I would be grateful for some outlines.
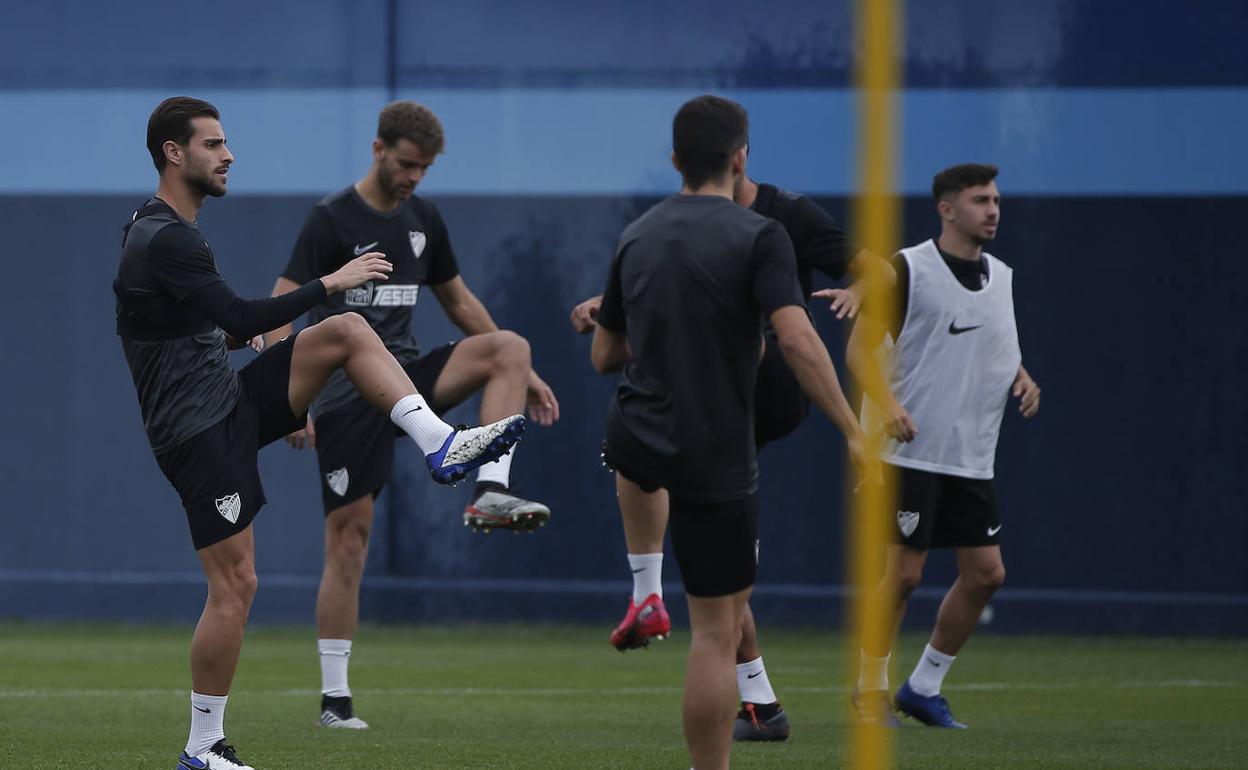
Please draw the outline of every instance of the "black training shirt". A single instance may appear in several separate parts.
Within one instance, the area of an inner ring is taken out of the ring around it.
[[[829,214],[809,197],[784,190],[773,185],[759,183],[755,200],[750,208],[761,215],[775,220],[783,226],[793,245],[798,265],[798,278],[805,298],[809,298],[813,288],[813,271],[819,271],[837,282],[843,278],[852,259],[850,238]]]
[[[229,365],[223,328],[241,341],[290,322],[324,296],[324,287],[319,281],[279,298],[250,301],[239,299],[223,281],[210,248],[194,224],[183,219],[165,202],[153,197],[140,208],[125,227],[118,276],[115,282],[117,329],[133,377],[148,438],[154,452],[164,452],[218,422],[232,410],[240,392],[237,377]]]
[[[753,493],[757,483],[754,437],[754,389],[759,360],[763,317],[786,305],[804,306],[791,243],[781,225],[719,196],[675,195],[658,204],[624,230],[612,264],[597,321],[605,329],[626,334],[632,353],[612,403],[610,419],[622,425],[644,451],[630,461],[674,493],[701,500],[731,500]]]
[[[347,311],[362,314],[398,361],[405,364],[419,355],[419,346],[411,331],[412,313],[421,286],[445,283],[460,274],[442,215],[432,203],[420,197],[410,197],[392,212],[380,212],[368,205],[351,185],[321,200],[308,214],[283,276],[299,284],[336,270],[349,261],[369,251],[381,251],[394,266],[388,280],[369,283],[357,289],[329,296],[309,312],[309,325]],[[343,370],[335,371],[313,406],[314,413],[329,412],[359,396]]]

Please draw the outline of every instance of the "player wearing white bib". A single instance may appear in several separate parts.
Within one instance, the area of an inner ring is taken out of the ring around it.
[[[887,704],[887,669],[893,639],[911,593],[920,583],[928,551],[931,547],[955,549],[958,577],[942,602],[931,638],[913,673],[896,693],[895,704],[900,712],[933,727],[966,728],[954,719],[940,690],[944,677],[1005,575],[1000,546],[1001,523],[992,478],[1000,425],[1009,395],[1020,398],[1020,414],[1030,419],[1039,409],[1040,390],[1023,367],[1013,306],[1012,269],[982,249],[995,237],[1001,211],[994,166],[965,164],[943,170],[933,180],[933,194],[942,224],[940,237],[903,250],[894,258],[900,311],[891,327],[874,314],[863,314],[851,335],[846,361],[865,391],[863,427],[887,434],[880,459],[896,468],[900,484],[896,517],[898,544],[891,548],[884,577],[872,600],[893,605],[895,624],[888,638],[868,643],[861,653],[860,675],[854,699],[862,718],[892,726],[899,724]],[[891,341],[890,356],[881,355]]]

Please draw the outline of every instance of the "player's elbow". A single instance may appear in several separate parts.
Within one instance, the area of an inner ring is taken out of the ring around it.
[[[607,374],[619,371],[622,367],[625,359],[614,351],[595,347],[591,352],[591,363],[595,371],[599,374]]]

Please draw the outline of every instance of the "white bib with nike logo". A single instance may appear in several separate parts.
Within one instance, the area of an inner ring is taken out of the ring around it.
[[[986,252],[988,279],[981,291],[970,291],[958,281],[931,239],[921,244],[901,251],[909,270],[909,301],[898,340],[885,339],[881,353],[891,347],[893,361],[884,369],[897,400],[908,410],[917,429],[917,438],[908,444],[886,439],[881,459],[893,465],[968,478],[989,479],[994,476],[994,461],[1002,417],[1021,359],[1012,295],[1012,269]],[[865,431],[880,430],[881,422],[876,405],[865,398],[861,417]]]

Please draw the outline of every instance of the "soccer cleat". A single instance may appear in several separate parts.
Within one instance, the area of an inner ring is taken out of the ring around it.
[[[758,704],[742,701],[742,707],[735,719],[733,729],[733,741],[782,741],[788,739],[790,732],[790,725],[785,712],[778,702],[773,704]],[[773,712],[770,717],[764,716],[769,712]]]
[[[463,479],[468,473],[487,462],[495,461],[510,450],[524,432],[527,424],[525,416],[517,414],[487,425],[473,428],[458,426],[438,451],[425,456],[432,478],[438,483],[452,485]]]
[[[887,692],[883,690],[872,690],[860,691],[856,689],[851,694],[851,702],[860,722],[890,729],[900,728],[901,724],[894,713]]]
[[[226,744],[223,738],[208,749],[202,753],[192,757],[184,751],[180,754],[177,765],[174,770],[256,770],[237,757],[234,747]]]
[[[463,516],[464,524],[476,531],[488,532],[492,529],[502,529],[533,532],[547,523],[550,517],[550,509],[544,504],[524,499],[504,491],[491,491],[482,492],[465,510]]]
[[[365,721],[353,715],[353,705],[351,696],[339,697],[333,697],[322,694],[320,722],[321,726],[331,728],[360,729],[368,729],[369,725]]]
[[[631,649],[647,647],[651,639],[666,639],[671,630],[671,621],[662,599],[656,594],[650,594],[639,606],[630,598],[628,610],[625,617],[611,635],[610,642],[614,647],[622,652]]]
[[[914,692],[907,681],[898,689],[895,699],[896,708],[907,716],[911,717],[928,726],[955,729],[967,729],[967,725],[955,720],[944,697],[938,694],[933,696],[921,696]]]

